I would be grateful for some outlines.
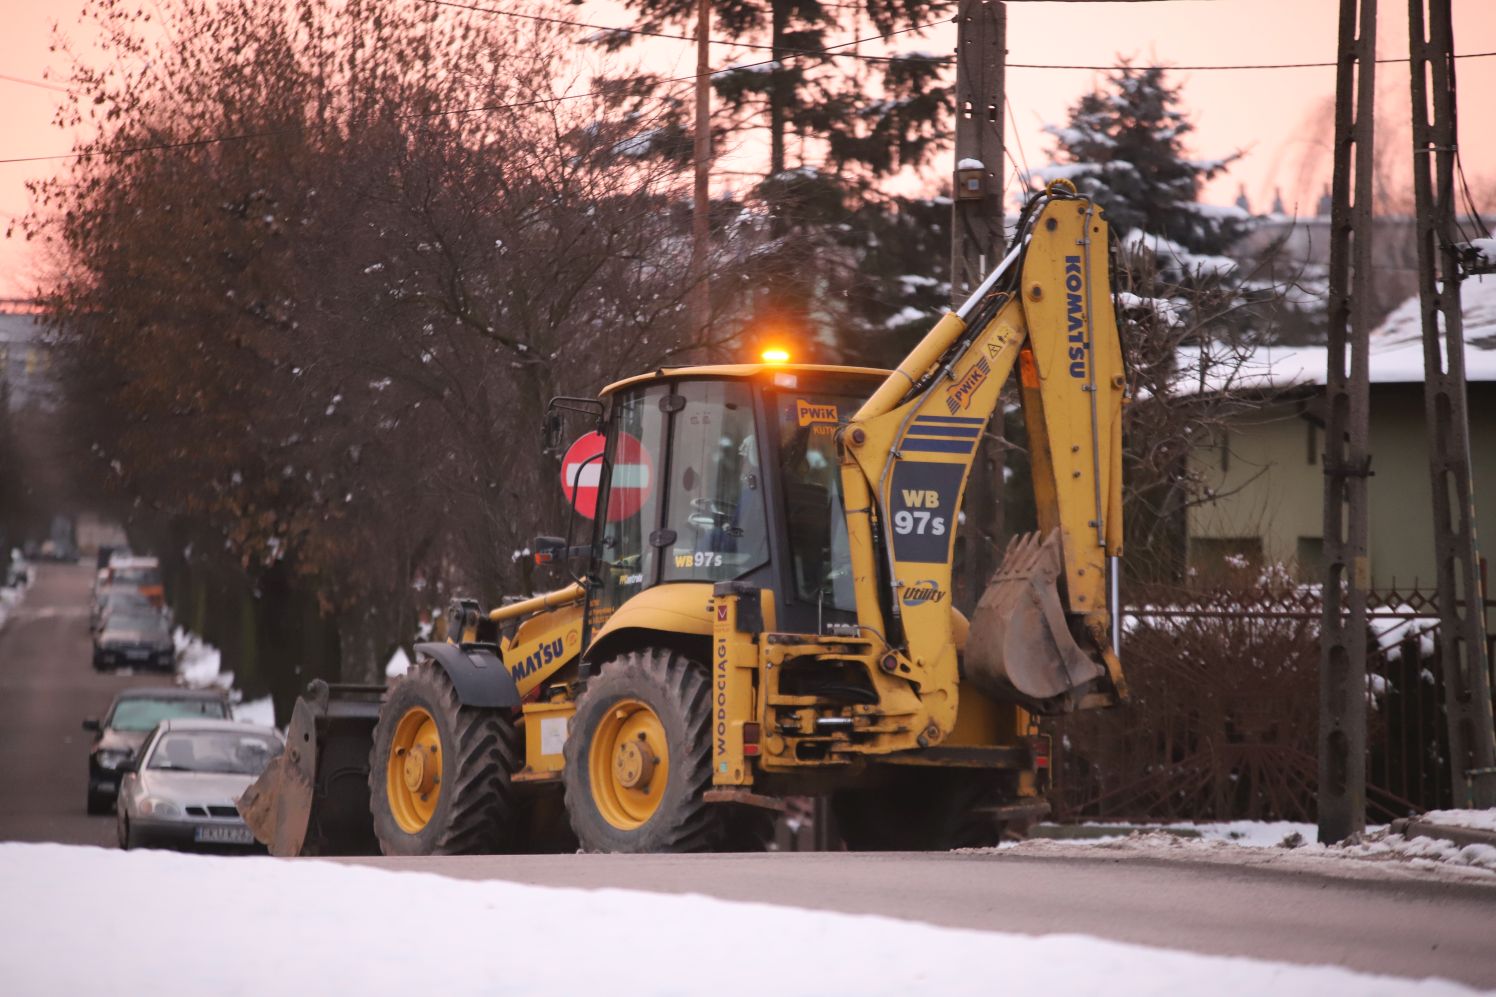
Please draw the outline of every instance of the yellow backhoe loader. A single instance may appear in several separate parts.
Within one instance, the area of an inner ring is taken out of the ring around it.
[[[1058,183],[1025,206],[1011,252],[960,308],[944,316],[894,371],[784,363],[659,369],[606,387],[598,399],[556,399],[546,423],[558,439],[563,409],[586,413],[602,438],[594,454],[567,458],[564,481],[595,493],[591,542],[541,538],[538,556],[575,567],[575,584],[486,612],[463,600],[448,610],[448,640],[419,645],[420,660],[388,689],[314,685],[296,707],[285,753],[239,804],[258,837],[277,854],[379,851],[401,855],[559,848],[636,852],[752,848],[787,796],[825,793],[849,848],[942,848],[995,841],[1004,821],[1040,814],[1049,754],[1038,716],[1108,706],[1126,696],[1117,649],[1115,578],[1122,547],[1121,418],[1126,383],[1114,309],[1109,228],[1098,205]],[[953,553],[966,478],[1015,364],[1028,439],[1039,529],[1012,542],[969,622],[951,604]]]

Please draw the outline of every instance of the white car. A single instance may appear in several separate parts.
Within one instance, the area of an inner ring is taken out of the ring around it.
[[[120,785],[116,809],[118,839],[121,848],[238,849],[257,848],[255,840],[236,808],[237,799],[284,748],[284,740],[276,730],[229,720],[174,718],[164,720],[154,729],[134,761],[128,763]]]

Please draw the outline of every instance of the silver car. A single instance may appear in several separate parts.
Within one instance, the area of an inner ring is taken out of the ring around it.
[[[165,719],[154,729],[134,761],[128,763],[120,786],[116,808],[118,840],[121,848],[238,849],[257,847],[254,838],[235,808],[236,800],[284,748],[284,740],[276,730],[227,720],[189,718]]]

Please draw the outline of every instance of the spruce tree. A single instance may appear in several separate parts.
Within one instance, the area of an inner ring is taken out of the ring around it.
[[[1042,171],[1045,179],[1068,178],[1084,193],[1104,205],[1118,234],[1137,231],[1166,238],[1193,253],[1216,254],[1224,252],[1245,231],[1240,217],[1202,207],[1197,201],[1203,184],[1226,170],[1242,153],[1215,159],[1190,159],[1185,141],[1195,127],[1179,106],[1180,88],[1168,84],[1163,67],[1135,67],[1125,64],[1107,75],[1102,87],[1084,96],[1071,108],[1067,125],[1046,127],[1055,140],[1055,163]]]

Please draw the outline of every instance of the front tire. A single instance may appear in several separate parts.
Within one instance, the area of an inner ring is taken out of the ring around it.
[[[711,786],[710,700],[706,667],[669,649],[647,648],[608,660],[580,696],[565,747],[564,781],[566,810],[581,846],[587,851],[639,853],[712,851],[722,843],[725,830],[720,808],[706,803],[703,794]]]
[[[110,797],[91,788],[87,791],[86,810],[87,814],[93,816],[102,815],[110,812],[113,801]]]
[[[383,854],[406,856],[495,853],[509,850],[514,838],[516,806],[511,776],[518,766],[519,750],[517,731],[506,711],[462,706],[448,676],[435,662],[425,661],[413,665],[390,689],[375,727],[369,773],[370,801],[374,830]]]

